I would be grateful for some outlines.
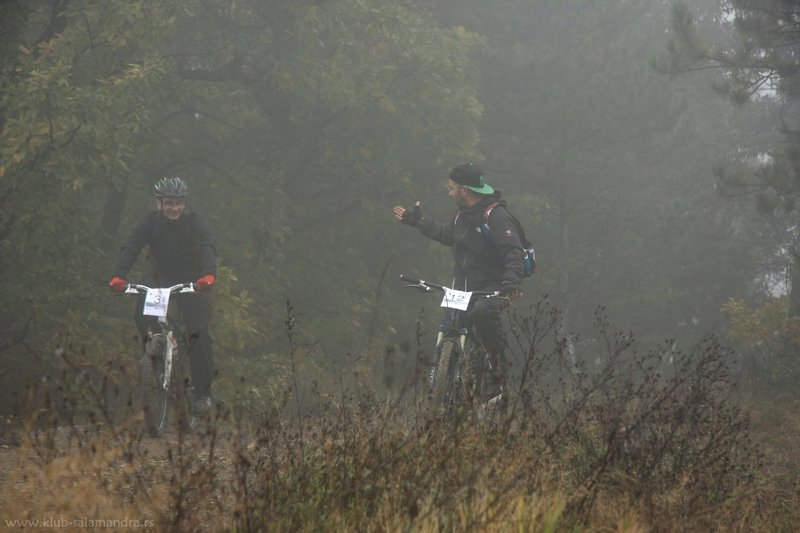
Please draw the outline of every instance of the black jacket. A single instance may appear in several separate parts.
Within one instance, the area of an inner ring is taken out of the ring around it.
[[[171,221],[158,211],[152,211],[147,214],[134,228],[120,252],[112,276],[125,278],[145,245],[149,245],[149,254],[155,262],[155,282],[160,286],[168,286],[184,282],[193,282],[200,277],[207,274],[216,274],[216,251],[210,240],[208,230],[194,213],[184,213],[177,221]]]
[[[460,207],[452,222],[445,224],[437,223],[422,217],[417,226],[422,234],[443,244],[452,247],[455,259],[454,276],[454,288],[461,290],[495,290],[519,288],[524,271],[523,259],[524,253],[517,227],[506,208],[506,203],[491,195],[472,207]],[[482,219],[485,208],[490,204],[500,202],[490,213],[488,221],[490,236],[484,236],[481,231]]]

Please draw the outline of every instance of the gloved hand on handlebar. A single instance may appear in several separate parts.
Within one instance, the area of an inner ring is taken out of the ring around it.
[[[394,208],[395,217],[404,224],[414,227],[416,226],[422,218],[420,203],[421,202],[417,201],[412,211],[396,205]]]
[[[119,277],[113,276],[109,283],[109,290],[116,292],[124,292],[126,289],[128,284],[126,280]]]
[[[195,282],[196,287],[201,291],[211,290],[215,281],[215,276],[212,274],[208,274],[201,277]]]
[[[500,292],[501,296],[508,298],[509,300],[513,300],[523,295],[523,291],[519,287],[513,286],[504,281],[502,290]]]

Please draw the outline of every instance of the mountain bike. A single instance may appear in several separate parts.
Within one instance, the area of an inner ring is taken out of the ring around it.
[[[187,338],[179,323],[169,317],[169,297],[174,294],[195,293],[194,283],[181,283],[168,288],[153,288],[137,284],[129,284],[124,292],[128,294],[145,295],[142,313],[156,318],[148,328],[145,343],[144,352],[139,363],[139,379],[138,388],[143,408],[145,425],[150,435],[156,437],[161,436],[166,429],[171,395],[177,410],[180,423],[184,430],[191,430],[196,426],[197,417],[194,411],[194,393],[189,380],[188,343]],[[180,395],[184,396],[185,402],[180,401]]]
[[[408,288],[413,288],[425,293],[430,293],[436,290],[444,294],[441,305],[445,310],[437,337],[435,354],[428,375],[428,382],[433,402],[446,412],[450,412],[460,404],[466,404],[485,408],[495,405],[503,399],[502,386],[499,391],[491,391],[487,383],[493,369],[491,358],[481,342],[474,325],[470,322],[467,313],[479,298],[496,298],[507,299],[496,291],[478,291],[466,292],[456,290],[420,279],[415,279],[401,274],[399,278],[409,283]]]

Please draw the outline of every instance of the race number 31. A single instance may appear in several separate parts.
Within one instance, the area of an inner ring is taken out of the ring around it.
[[[166,317],[170,295],[169,289],[154,288],[149,290],[146,295],[144,304],[143,315],[161,317]]]

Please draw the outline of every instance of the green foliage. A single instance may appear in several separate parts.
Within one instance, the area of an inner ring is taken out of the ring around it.
[[[794,343],[800,342],[800,317],[790,317],[788,311],[788,299],[784,296],[767,302],[756,309],[751,311],[744,302],[731,299],[723,306],[723,310],[731,322],[730,336],[752,346],[765,345],[780,350],[784,342],[788,341]]]
[[[44,357],[66,339],[89,359],[131,351],[117,335],[130,329],[130,318],[114,312],[103,287],[120,241],[150,201],[150,186],[160,175],[179,174],[191,184],[190,206],[208,223],[224,266],[213,325],[222,377],[244,375],[263,384],[284,379],[283,303],[291,299],[302,319],[299,331],[313,347],[303,361],[323,374],[359,360],[377,361],[376,340],[389,331],[409,341],[417,306],[396,281],[399,271],[447,280],[451,265],[449,251],[414,235],[391,219],[391,206],[422,200],[426,215],[446,221],[454,210],[443,192],[447,168],[465,160],[481,161],[529,232],[540,255],[541,270],[525,289],[529,295],[553,292],[573,330],[588,330],[594,305],[601,302],[655,339],[691,330],[693,337],[722,323],[718,307],[730,297],[744,298],[760,273],[757,242],[774,236],[744,223],[740,207],[716,208],[710,178],[708,153],[736,154],[755,131],[707,101],[685,98],[697,88],[656,77],[648,63],[668,17],[660,2],[599,2],[588,8],[573,2],[503,0],[498,6],[477,2],[385,2],[357,0],[334,2],[112,1],[73,0],[64,4],[41,1],[5,3],[0,48],[0,275],[10,281],[0,286],[0,352],[8,365],[32,352]],[[233,381],[223,384],[226,399],[235,397]],[[103,324],[104,334],[91,337],[93,323]],[[768,118],[756,112],[747,121],[766,123]]]
[[[244,352],[250,339],[260,333],[257,322],[250,312],[250,307],[253,302],[246,290],[237,291],[236,287],[239,281],[235,274],[229,267],[218,265],[217,280],[214,285],[213,302],[215,317],[212,323],[211,333],[221,350],[235,356]],[[269,332],[263,332],[265,336]]]
[[[1,274],[8,280],[14,272],[21,280],[1,286],[4,349],[11,360],[26,350],[51,351],[53,343],[29,340],[61,334],[87,343],[84,351],[96,354],[120,349],[116,343],[88,339],[91,324],[106,304],[99,298],[85,296],[101,292],[115,252],[104,235],[115,237],[138,217],[151,183],[160,175],[178,173],[190,181],[193,204],[210,223],[219,252],[232,269],[223,276],[214,329],[221,351],[260,354],[274,352],[280,304],[288,293],[321,308],[344,307],[345,313],[319,314],[316,323],[334,348],[357,340],[346,332],[361,331],[372,308],[369,303],[375,256],[367,250],[382,238],[366,229],[385,216],[385,183],[404,189],[411,171],[426,167],[441,170],[441,158],[460,158],[474,153],[480,105],[474,95],[468,54],[480,41],[471,33],[441,28],[405,7],[364,1],[312,4],[288,2],[95,2],[87,0],[54,5],[48,2],[10,3],[4,20],[25,20],[4,34],[0,99],[3,118],[0,134],[0,218]],[[354,274],[351,288],[327,290],[344,270]],[[346,256],[327,244],[333,241],[363,242]],[[243,280],[240,293],[224,293],[225,280]]]
[[[15,281],[0,286],[0,318],[6,338],[30,341],[29,350],[48,349],[49,339],[63,327],[66,309],[87,322],[102,309],[90,304],[104,274],[98,229],[92,213],[96,210],[98,190],[119,174],[126,174],[136,161],[136,146],[150,118],[148,100],[163,74],[163,64],[158,55],[129,45],[147,38],[154,45],[153,33],[143,32],[135,17],[154,17],[155,25],[163,31],[165,3],[150,3],[148,10],[123,2],[95,3],[68,3],[66,11],[53,10],[47,20],[49,3],[38,2],[6,8],[13,14],[30,16],[31,27],[8,33],[19,39],[4,57],[0,103],[3,119],[0,135],[0,159],[2,165],[0,185],[0,217],[2,256],[0,271],[5,279]],[[49,27],[61,24],[64,29],[54,35],[47,34]],[[93,24],[105,29],[94,33]]]

